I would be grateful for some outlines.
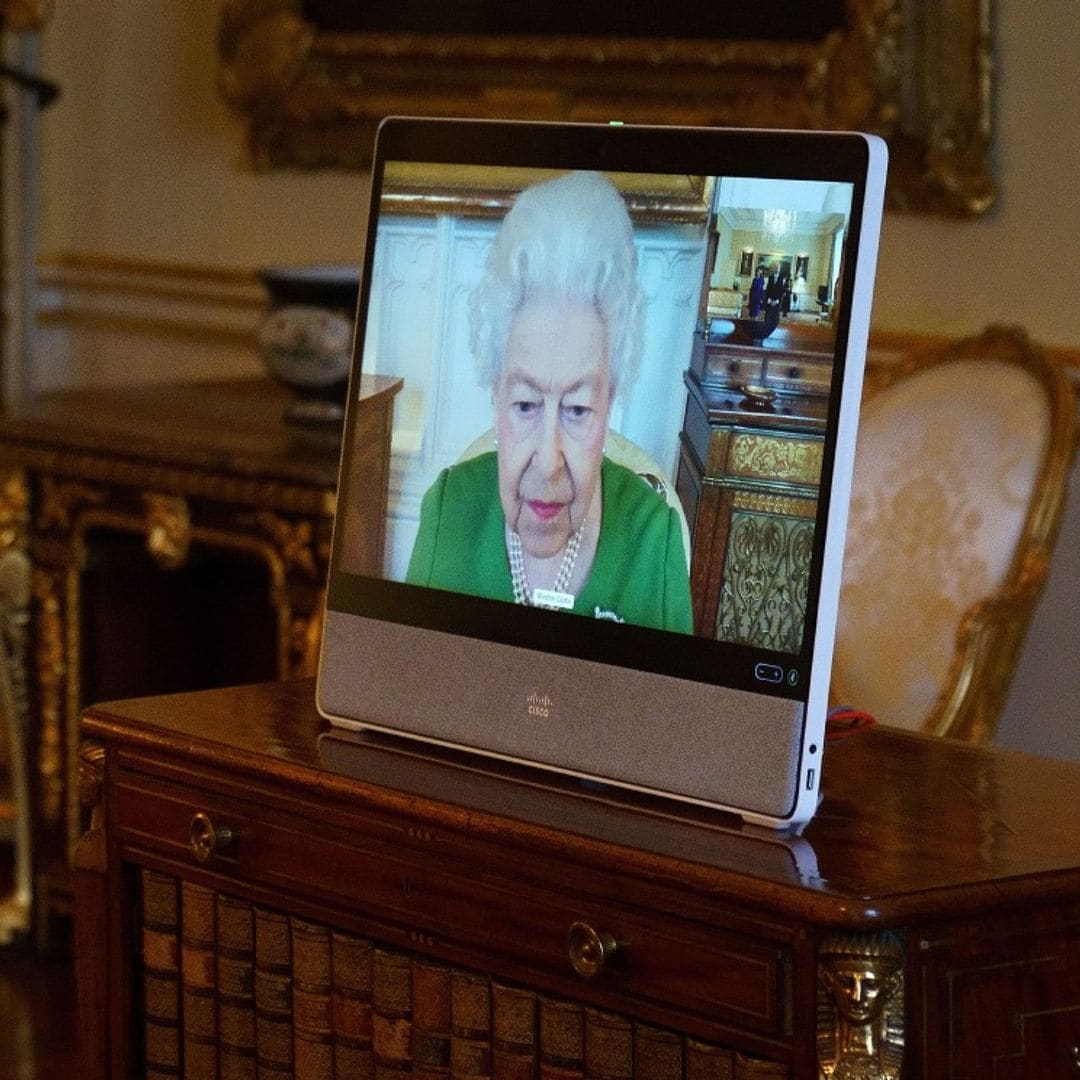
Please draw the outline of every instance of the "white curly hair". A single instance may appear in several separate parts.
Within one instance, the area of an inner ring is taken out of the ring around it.
[[[645,301],[638,277],[638,261],[628,209],[618,190],[602,173],[574,171],[523,190],[505,217],[490,250],[481,281],[470,298],[470,342],[481,386],[494,388],[498,381],[513,315],[527,302],[536,297],[554,297],[593,306],[603,321],[607,333],[609,373],[614,393],[625,394],[634,383],[641,360]]]

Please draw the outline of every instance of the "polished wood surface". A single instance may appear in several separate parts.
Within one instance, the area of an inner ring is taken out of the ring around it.
[[[827,746],[821,808],[799,838],[742,827],[726,817],[654,800],[637,801],[527,770],[492,767],[468,756],[423,753],[394,741],[334,733],[315,713],[312,681],[294,681],[96,705],[84,716],[83,735],[104,748],[104,796],[80,850],[79,948],[110,972],[106,993],[95,981],[89,999],[111,1003],[99,1041],[108,1048],[108,1067],[86,1075],[124,1076],[137,1046],[138,1016],[127,1014],[132,866],[147,866],[489,974],[664,1026],[775,1062],[797,1080],[818,1076],[820,1005],[819,952],[835,941],[892,939],[907,957],[904,1077],[1061,1076],[1080,1021],[1080,804],[1067,796],[1080,782],[1080,767],[873,728]],[[625,942],[624,963],[592,980],[578,978],[566,962],[567,927],[581,919]],[[235,848],[202,864],[193,857],[188,832],[197,812],[239,835]]]
[[[1080,895],[1080,800],[1063,797],[1080,786],[1080,765],[1003,751],[989,751],[878,727],[830,744],[826,750],[820,810],[792,848],[810,845],[817,861],[817,874],[802,874],[793,859],[754,859],[756,847],[786,842],[761,830],[738,827],[720,815],[700,815],[668,803],[661,812],[624,800],[611,803],[638,847],[612,848],[606,838],[594,839],[587,832],[601,827],[589,813],[590,800],[563,794],[560,811],[583,832],[574,840],[585,859],[624,866],[628,860],[686,886],[724,887],[781,909],[793,904],[823,921],[877,926],[958,905],[977,911],[988,905],[1002,907],[1032,890],[1029,878],[1038,874],[1040,892],[1049,899]],[[86,737],[116,739],[207,765],[227,759],[241,770],[313,785],[321,792],[390,809],[460,817],[496,835],[517,836],[525,825],[531,843],[572,843],[559,829],[513,821],[463,800],[460,812],[372,781],[361,783],[327,768],[320,756],[318,735],[332,730],[315,712],[313,681],[299,681],[145,699],[91,708],[82,723]],[[647,845],[676,846],[651,834],[668,834],[676,827],[687,858],[650,855]],[[755,866],[755,880],[744,881],[746,865]]]
[[[341,434],[335,426],[305,427],[282,422],[293,396],[285,387],[269,378],[234,378],[222,380],[54,391],[31,400],[20,412],[0,417],[0,440],[21,448],[23,454],[52,452],[118,455],[148,463],[303,483],[331,489],[336,486]],[[364,395],[371,398],[394,390],[397,380],[379,376],[365,377]]]

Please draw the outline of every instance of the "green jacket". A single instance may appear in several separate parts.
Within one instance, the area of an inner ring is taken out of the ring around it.
[[[573,613],[686,633],[692,632],[692,613],[687,565],[679,516],[645,481],[630,470],[605,458],[601,470],[602,513],[600,538],[590,574],[572,609]],[[496,452],[489,452],[443,470],[422,499],[419,530],[405,580],[410,583],[513,602],[512,584],[505,545],[504,516],[499,498]]]

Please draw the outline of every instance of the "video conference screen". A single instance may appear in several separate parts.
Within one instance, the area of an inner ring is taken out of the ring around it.
[[[361,306],[362,372],[401,379],[395,402],[383,580],[425,589],[420,607],[435,611],[445,593],[727,643],[753,657],[780,657],[776,671],[797,681],[818,555],[815,540],[822,512],[820,484],[837,392],[833,376],[853,189],[848,183],[761,177],[606,173],[388,162],[370,255],[371,288]],[[348,537],[336,543],[340,569],[350,574]],[[814,378],[792,379],[796,366]]]

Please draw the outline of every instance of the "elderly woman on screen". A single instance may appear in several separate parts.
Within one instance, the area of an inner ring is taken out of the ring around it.
[[[505,217],[472,300],[470,332],[481,384],[491,388],[494,408],[494,449],[444,470],[423,498],[418,535],[406,577],[409,582],[595,617],[684,632],[692,626],[686,554],[679,515],[641,477],[604,455],[609,416],[615,395],[630,388],[640,359],[644,307],[631,224],[623,199],[613,185],[598,173],[572,173],[524,190]]]

